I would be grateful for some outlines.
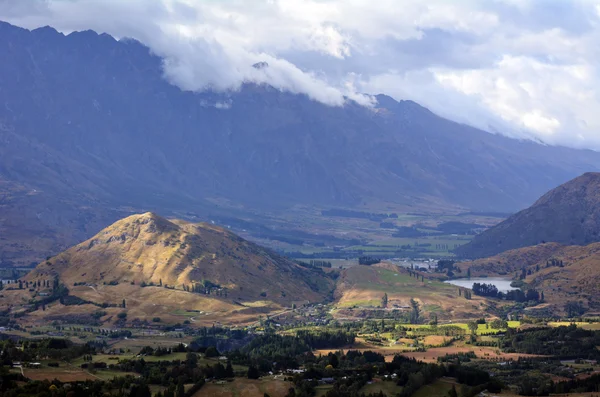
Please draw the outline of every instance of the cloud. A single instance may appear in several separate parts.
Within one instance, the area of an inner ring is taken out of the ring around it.
[[[30,28],[50,25],[64,32],[92,29],[119,37],[133,37],[143,42],[164,59],[165,78],[185,90],[236,90],[246,81],[269,84],[279,89],[308,95],[312,99],[334,106],[343,105],[348,97],[366,106],[373,106],[372,94],[384,93],[399,99],[413,99],[443,116],[488,130],[513,136],[538,139],[551,144],[600,149],[600,69],[600,2],[589,0],[492,0],[483,2],[474,0],[430,0],[426,3],[407,0],[218,0],[0,0],[0,19]],[[256,62],[268,62],[269,68],[252,68]]]

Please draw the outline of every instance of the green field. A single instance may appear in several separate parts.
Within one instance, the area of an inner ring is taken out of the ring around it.
[[[600,330],[600,322],[593,323],[583,322],[574,322],[563,321],[559,322],[548,322],[548,325],[553,327],[564,326],[568,326],[572,324],[574,324],[578,327],[583,329],[592,330]]]
[[[316,391],[315,397],[322,397],[326,395],[328,391],[332,389],[334,387],[331,385],[319,385],[315,387],[315,391]]]
[[[382,392],[388,396],[394,396],[401,392],[402,388],[397,385],[395,381],[375,381],[370,384],[365,385],[360,391],[361,393],[370,394],[374,394]]]
[[[135,359],[137,355],[133,354],[112,355],[104,354],[97,354],[92,356],[92,362],[111,364],[115,364],[121,360],[128,360]],[[155,356],[149,355],[143,356],[144,361],[151,362],[163,361],[184,360],[186,359],[186,353],[181,352],[173,353],[161,356]],[[71,364],[78,367],[85,362],[81,356],[71,362]],[[172,345],[176,345],[173,342]]]
[[[440,379],[433,383],[422,387],[412,396],[415,397],[448,397],[448,392],[452,389],[452,384],[444,379]]]
[[[387,255],[394,254],[398,251],[402,251],[403,254],[417,254],[421,256],[425,254],[432,256],[447,255],[451,255],[453,249],[470,241],[473,236],[461,235],[432,235],[423,237],[392,237],[373,241],[365,245],[358,245],[345,248],[344,251],[354,251],[361,250],[370,255]],[[411,248],[406,248],[409,244]]]
[[[478,324],[478,328],[475,335],[481,335],[483,334],[496,332],[505,331],[505,329],[495,329],[490,326],[486,327],[487,324]],[[430,325],[426,324],[396,324],[396,328],[400,327],[416,329],[424,329],[431,330],[434,328]],[[448,324],[441,324],[437,326],[438,329],[446,327],[453,326],[458,327],[464,329],[467,333],[471,333],[467,323],[450,323]],[[519,321],[511,321],[507,323],[509,328],[517,328],[521,325]],[[411,331],[408,331],[407,334],[411,335],[415,332]]]

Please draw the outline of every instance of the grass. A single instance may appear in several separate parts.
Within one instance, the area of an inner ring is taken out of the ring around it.
[[[364,307],[378,307],[382,301],[374,299],[372,300],[350,300],[342,302],[337,306],[341,308],[346,308],[355,306]]]
[[[333,386],[331,385],[319,385],[315,387],[315,391],[316,391],[315,397],[324,397],[327,393],[327,392],[333,388]]]
[[[369,267],[371,268],[361,269],[364,274],[358,275],[355,286],[362,289],[369,290],[374,290],[391,293],[400,292],[404,295],[411,295],[418,298],[420,294],[443,293],[449,293],[454,295],[456,292],[456,287],[450,285],[436,280],[426,279],[424,283],[414,277],[409,276],[408,274],[400,271],[393,271],[388,269],[375,267]]]
[[[264,377],[259,380],[252,380],[240,378],[236,378],[231,382],[212,382],[208,383],[197,392],[193,397],[263,397],[265,393],[271,396],[284,396],[288,391],[292,384],[281,379],[277,379],[274,377]]]
[[[61,367],[49,367],[44,364],[42,367],[37,369],[25,368],[24,371],[25,376],[33,380],[50,380],[57,379],[64,382],[83,381],[88,380],[92,380],[96,377],[79,368],[71,366],[61,363]]]
[[[568,326],[574,323],[577,327],[588,330],[600,330],[600,323],[577,322],[575,322],[561,321],[559,322],[547,322],[548,326],[555,327],[564,326]]]
[[[179,316],[193,317],[202,314],[201,312],[197,311],[190,311],[182,309],[180,309],[171,313],[172,315]]]
[[[401,392],[402,388],[399,386],[397,386],[395,381],[375,381],[370,384],[365,385],[359,392],[369,395],[367,394],[376,394],[382,392],[387,396],[391,397],[396,395]]]
[[[478,324],[478,328],[475,335],[480,335],[490,333],[505,331],[505,329],[496,329],[491,327],[487,328],[486,325],[488,324]],[[426,324],[396,324],[396,328],[401,327],[417,329],[431,329],[433,326]],[[442,324],[438,325],[438,328],[450,327],[452,326],[461,328],[470,333],[470,330],[467,323],[451,323],[447,324]],[[508,324],[509,328],[517,328],[521,325],[519,321],[509,321]],[[407,334],[412,335],[414,331],[408,331]]]
[[[115,364],[119,362],[117,361],[136,359],[135,354],[110,355],[102,354],[92,355],[92,363],[98,363],[102,362],[107,364]],[[181,353],[177,352],[161,356],[144,356],[143,359],[147,362],[169,361],[178,360],[186,360],[186,353]],[[78,367],[85,362],[81,356],[71,362],[72,365]],[[116,359],[110,359],[112,358],[118,358]]]
[[[144,356],[144,361],[148,362],[169,361],[178,360],[182,360],[182,361],[186,359],[186,354],[188,353],[179,352],[177,353],[173,353],[161,356]]]
[[[423,308],[423,310],[427,312],[438,313],[443,312],[444,310],[441,306],[433,304],[429,304],[431,305],[425,305]]]
[[[437,254],[452,255],[451,251],[457,246],[465,244],[471,240],[473,236],[461,235],[442,235],[436,234],[434,235],[419,237],[395,237],[372,241],[368,244],[364,245],[358,245],[345,248],[345,250],[362,250],[371,254],[389,254],[397,251],[410,252],[416,252],[423,254]],[[408,249],[403,249],[400,247],[409,245],[412,247]],[[432,244],[428,246],[424,246],[424,244]]]
[[[412,397],[448,397],[448,392],[452,389],[452,384],[446,381],[442,380],[438,380],[431,384],[421,387]]]
[[[101,369],[102,370],[98,370],[90,371],[90,373],[104,380],[111,380],[116,377],[122,377],[130,375],[134,377],[140,377],[140,375],[132,372],[125,372],[116,370],[112,370],[108,369],[107,370]]]

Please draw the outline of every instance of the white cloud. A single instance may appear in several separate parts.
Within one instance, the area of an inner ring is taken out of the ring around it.
[[[0,19],[30,28],[49,24],[62,31],[92,29],[117,36],[137,38],[165,59],[165,78],[186,90],[237,89],[245,81],[270,84],[279,89],[308,95],[312,99],[336,106],[351,98],[367,106],[372,105],[372,98],[361,93],[384,93],[399,99],[412,99],[451,119],[511,135],[537,138],[551,144],[600,148],[600,46],[600,4],[589,0],[492,0],[484,2],[473,0],[431,0],[426,3],[407,0],[125,0],[0,0]],[[269,68],[256,69],[251,65],[263,61],[268,62]]]

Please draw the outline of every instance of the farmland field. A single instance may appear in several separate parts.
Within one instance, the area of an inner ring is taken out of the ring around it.
[[[458,288],[449,284],[444,283],[426,274],[418,278],[410,274],[408,269],[388,263],[382,263],[371,266],[355,266],[345,270],[339,278],[336,293],[338,299],[335,309],[345,309],[341,311],[334,310],[334,316],[341,317],[349,317],[348,309],[381,308],[381,298],[386,293],[388,297],[388,303],[387,310],[400,309],[410,307],[410,300],[414,299],[418,302],[425,316],[435,313],[441,319],[454,319],[470,318],[481,316],[485,308],[486,298],[475,296],[468,300],[458,294]]]
[[[397,386],[395,381],[384,381],[378,380],[364,386],[360,391],[361,393],[370,394],[375,394],[381,392],[388,396],[393,396],[399,393],[402,389],[401,387]]]
[[[259,380],[253,380],[238,378],[231,382],[225,381],[208,383],[200,390],[193,397],[263,397],[265,393],[273,397],[284,396],[288,391],[292,384],[281,379],[273,377],[266,377]]]

